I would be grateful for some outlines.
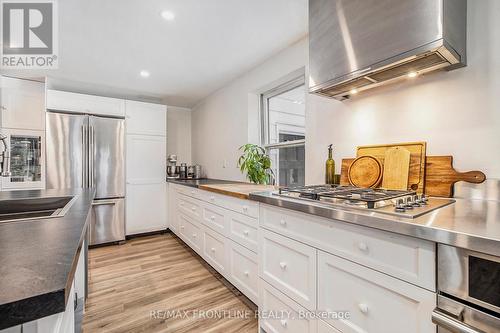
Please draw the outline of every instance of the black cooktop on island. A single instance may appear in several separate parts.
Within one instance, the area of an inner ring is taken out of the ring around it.
[[[276,195],[302,200],[307,200],[318,201],[335,206],[365,210],[372,210],[387,214],[405,217],[414,218],[454,202],[454,200],[428,198],[422,194],[418,194],[414,191],[394,190],[363,188],[341,185],[327,185],[314,185],[294,187],[288,187],[280,188]]]

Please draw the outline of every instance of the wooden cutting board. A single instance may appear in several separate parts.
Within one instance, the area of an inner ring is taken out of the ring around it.
[[[410,161],[410,151],[403,147],[397,146],[399,147],[393,147],[386,150],[384,163],[382,183],[381,187],[385,189],[394,190],[408,190],[408,181]]]
[[[410,162],[408,180],[408,188],[419,193],[423,193],[425,185],[426,142],[410,142],[406,143],[401,143],[382,145],[361,146],[357,148],[357,157],[362,156],[373,156],[379,160],[384,167],[385,161],[385,154],[388,149],[395,147],[402,147],[406,149],[410,152]]]
[[[482,183],[487,178],[481,171],[474,171],[462,173],[456,171],[452,166],[453,160],[453,156],[427,156],[426,160],[425,183],[425,193],[430,196],[447,197],[453,197],[453,185],[458,181],[463,181],[475,183]],[[342,185],[349,185],[348,175],[347,175],[349,167],[354,159],[354,158],[342,159],[340,183]]]
[[[428,156],[427,159],[425,177],[426,181],[425,188],[425,193],[430,196],[449,197],[453,197],[454,184],[459,181],[464,181],[472,183],[481,183],[485,181],[486,177],[484,173],[480,171],[459,172],[454,169],[453,164],[453,156]]]
[[[349,183],[357,187],[371,188],[375,187],[379,184],[382,177],[382,165],[375,157],[371,156],[362,156],[357,158],[353,161],[349,167],[348,171],[348,175]]]

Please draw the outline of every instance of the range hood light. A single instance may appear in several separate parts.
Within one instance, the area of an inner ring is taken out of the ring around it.
[[[354,88],[355,89],[351,89],[350,91],[350,95],[351,93],[353,95],[358,93],[358,90]]]
[[[412,71],[408,73],[408,77],[411,78],[415,78],[418,74],[417,72],[413,71]]]

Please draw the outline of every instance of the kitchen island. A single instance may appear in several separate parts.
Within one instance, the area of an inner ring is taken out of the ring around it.
[[[63,312],[74,304],[69,305],[74,295],[70,292],[73,288],[75,272],[85,250],[85,240],[89,219],[91,206],[95,191],[91,189],[70,189],[66,190],[36,190],[0,192],[0,201],[55,197],[73,197],[71,205],[62,216],[0,222],[0,329],[11,327]]]

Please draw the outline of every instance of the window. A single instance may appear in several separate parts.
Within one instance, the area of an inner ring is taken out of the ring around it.
[[[281,186],[295,186],[304,185],[305,181],[305,87],[304,76],[295,79],[262,94],[262,142],[268,153],[271,158],[273,171],[276,177],[277,184]]]

